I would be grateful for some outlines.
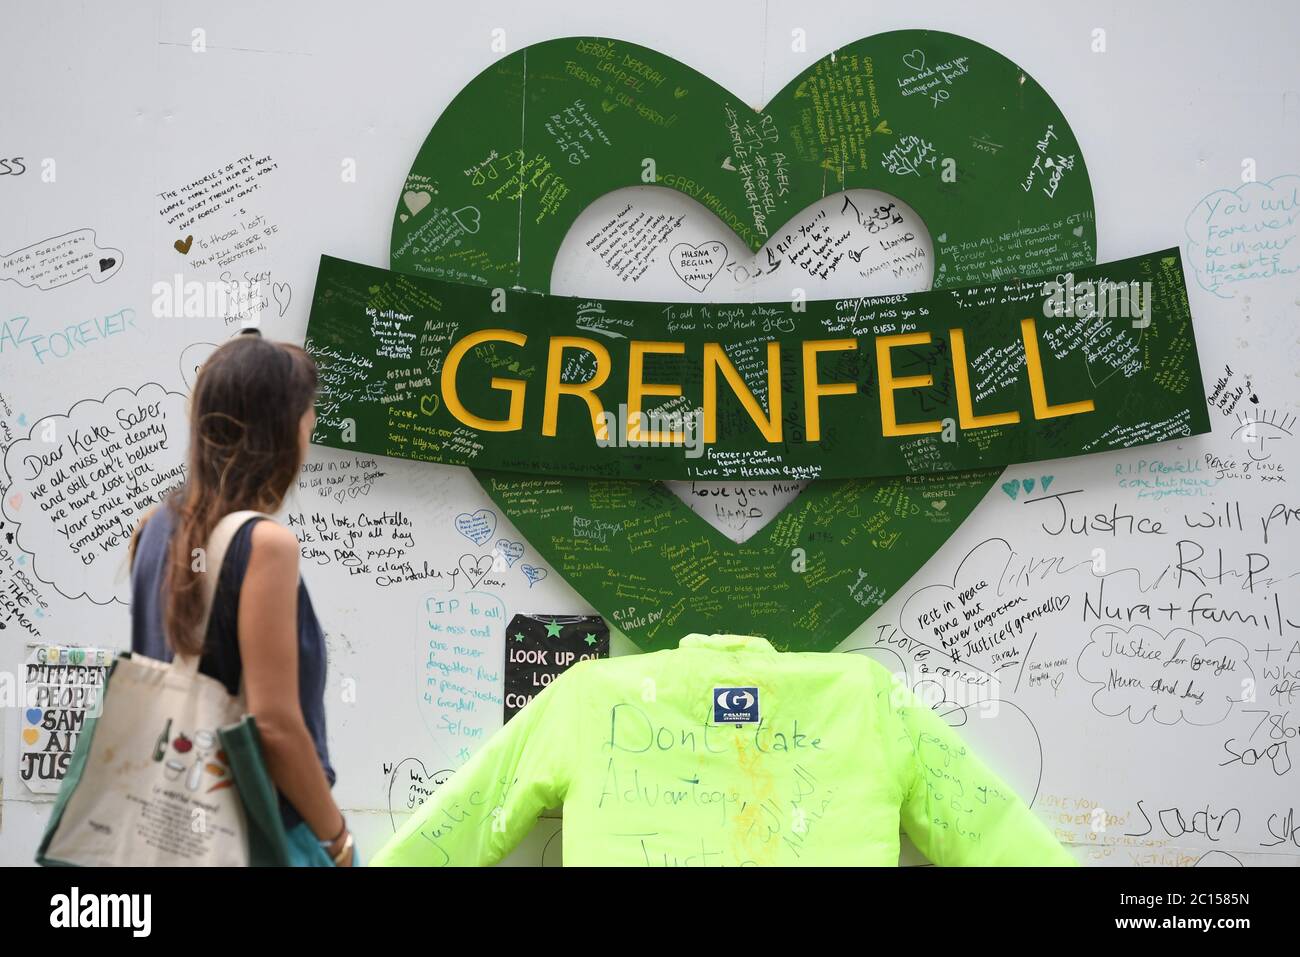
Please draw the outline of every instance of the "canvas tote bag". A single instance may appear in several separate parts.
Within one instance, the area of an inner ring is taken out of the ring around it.
[[[219,680],[198,673],[199,657],[176,655],[171,664],[124,652],[114,661],[102,696],[99,716],[87,720],[60,790],[36,858],[43,865],[118,866],[235,866],[289,864],[289,852],[274,786],[265,768],[254,718],[245,714],[242,681],[239,695],[231,696]],[[240,510],[221,519],[207,541],[207,572],[201,577],[205,610],[198,634],[205,635],[225,553],[239,527],[264,513]]]

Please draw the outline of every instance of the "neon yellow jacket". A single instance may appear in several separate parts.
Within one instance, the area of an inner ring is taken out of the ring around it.
[[[676,650],[577,663],[543,690],[421,806],[374,858],[373,865],[483,865],[498,862],[528,833],[542,810],[562,806],[564,865],[898,865],[900,827],[932,862],[942,865],[1075,865],[1075,861],[1020,799],[973,755],[946,723],[876,662],[855,654],[777,652],[765,639],[747,636],[690,634]],[[757,706],[757,724],[715,723],[715,717],[737,717],[723,706],[749,707]]]

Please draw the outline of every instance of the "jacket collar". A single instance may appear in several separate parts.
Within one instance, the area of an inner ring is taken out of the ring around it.
[[[711,634],[691,633],[682,638],[679,643],[679,648],[700,648],[719,651],[734,652],[762,652],[775,653],[776,650],[767,639],[761,637],[729,634]]]

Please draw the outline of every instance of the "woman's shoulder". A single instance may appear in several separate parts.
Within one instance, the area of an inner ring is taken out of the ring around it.
[[[170,536],[173,522],[170,507],[172,500],[169,496],[156,503],[143,512],[133,531],[130,549],[131,565],[133,571],[141,554],[151,555],[165,548]]]
[[[283,525],[268,518],[251,522],[250,543],[251,550],[250,561],[254,556],[261,562],[281,564],[297,565],[299,553],[299,544],[295,533]]]

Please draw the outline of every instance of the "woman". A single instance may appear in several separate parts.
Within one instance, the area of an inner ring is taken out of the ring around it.
[[[200,671],[221,681],[233,696],[243,679],[246,710],[256,718],[268,770],[279,791],[282,814],[295,864],[310,866],[353,866],[353,839],[330,791],[335,778],[327,752],[324,710],[326,651],[323,634],[298,571],[299,549],[295,533],[273,521],[254,518],[242,526],[229,546],[220,574],[204,642],[193,636],[203,613],[198,557],[217,521],[234,510],[276,512],[296,480],[315,422],[316,366],[308,354],[294,345],[269,342],[252,330],[217,349],[200,370],[191,399],[190,447],[186,483],[143,519],[132,542],[132,651],[155,659],[170,660],[174,649],[201,656]]]

